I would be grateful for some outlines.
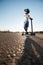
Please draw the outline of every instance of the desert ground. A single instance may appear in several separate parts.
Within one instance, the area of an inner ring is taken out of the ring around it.
[[[4,32],[3,34],[1,31],[0,36],[0,65],[43,65],[43,33],[36,33],[35,36],[31,35],[26,36],[25,34],[23,37],[21,33],[10,32],[12,33],[7,32],[7,33]]]

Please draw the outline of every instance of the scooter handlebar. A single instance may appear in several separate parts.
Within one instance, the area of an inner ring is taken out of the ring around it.
[[[30,20],[33,20],[33,18],[30,18]]]

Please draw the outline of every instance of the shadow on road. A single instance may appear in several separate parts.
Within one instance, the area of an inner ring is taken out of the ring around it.
[[[22,57],[18,60],[17,61],[17,65],[43,65],[43,48],[37,43],[28,37],[27,37],[25,41],[24,49]]]

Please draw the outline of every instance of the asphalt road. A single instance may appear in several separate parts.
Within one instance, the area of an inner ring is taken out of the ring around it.
[[[43,34],[39,33],[34,36],[28,35],[27,37],[26,35],[22,36],[21,33],[0,33],[0,65],[43,65]]]

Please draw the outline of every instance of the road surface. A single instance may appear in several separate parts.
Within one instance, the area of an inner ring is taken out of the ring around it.
[[[0,33],[0,65],[43,65],[43,34],[39,33],[34,36],[29,35],[27,36],[22,36],[21,33]]]

